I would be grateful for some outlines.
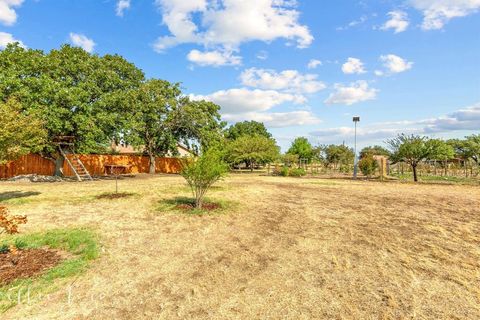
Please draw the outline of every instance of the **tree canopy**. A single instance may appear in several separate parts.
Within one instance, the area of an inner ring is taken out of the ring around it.
[[[227,139],[234,140],[239,138],[243,136],[252,136],[256,135],[265,137],[266,138],[272,138],[272,135],[268,131],[263,123],[254,121],[244,121],[242,122],[238,122],[225,130],[225,136]]]
[[[4,103],[0,101],[0,164],[10,160],[14,160],[18,157],[32,152],[36,152],[42,149],[44,145],[46,137],[46,131],[43,126],[43,122],[38,118],[36,114],[24,112],[19,102],[13,98]]]
[[[227,159],[231,164],[236,164],[244,162],[253,171],[255,164],[264,164],[275,160],[279,155],[279,147],[276,145],[275,140],[259,135],[252,136],[242,136],[230,142],[227,149]]]
[[[431,149],[427,142],[428,139],[426,137],[415,135],[409,135],[401,134],[395,138],[388,141],[390,147],[392,152],[391,158],[392,162],[404,162],[410,165],[412,168],[414,176],[414,181],[418,181],[417,171],[417,167],[420,162],[424,160],[428,159],[431,154]]]
[[[368,146],[364,148],[360,151],[360,158],[363,158],[369,154],[373,155],[384,156],[389,157],[391,154],[389,150],[383,147],[378,145],[373,145],[375,146]]]
[[[123,108],[122,101],[123,91],[137,87],[144,79],[143,72],[118,55],[106,55],[102,57],[88,53],[82,49],[65,45],[57,50],[53,50],[46,54],[39,50],[25,49],[17,45],[8,45],[6,49],[0,52],[0,100],[5,101],[11,97],[15,97],[26,111],[35,111],[41,116],[48,134],[44,152],[51,155],[56,152],[56,145],[53,140],[57,136],[74,136],[77,150],[81,152],[99,152],[99,147],[108,145],[112,138],[124,123],[126,112]]]
[[[311,161],[314,155],[312,146],[306,137],[297,137],[292,143],[290,147],[286,153],[291,154],[298,155],[299,159],[306,159],[309,161]]]
[[[192,101],[181,93],[180,84],[172,84],[167,81],[152,79],[141,84],[138,88],[129,91],[125,101],[131,111],[132,109],[130,120],[124,130],[123,139],[132,145],[142,149],[150,158],[150,173],[155,173],[155,156],[165,156],[168,152],[176,156],[177,150],[177,144],[181,141],[188,145],[196,142],[203,147],[210,144],[221,136],[221,124],[218,106],[210,102],[200,101]]]

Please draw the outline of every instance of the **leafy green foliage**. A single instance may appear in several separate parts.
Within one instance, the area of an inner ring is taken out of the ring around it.
[[[27,112],[23,110],[19,102],[15,98],[11,98],[5,103],[0,102],[0,164],[26,154],[39,151],[43,148],[46,138],[46,130],[44,130],[42,122],[36,114]]]
[[[363,158],[368,154],[380,156],[384,156],[389,157],[391,154],[389,150],[381,146],[375,145],[374,146],[370,146],[363,148],[360,152],[360,158]]]
[[[276,174],[284,177],[290,176],[295,177],[299,177],[307,175],[305,169],[301,168],[292,168],[287,166],[283,166]]]
[[[267,130],[264,124],[260,122],[252,121],[242,121],[244,122],[239,122],[229,127],[225,132],[225,137],[230,140],[235,140],[241,137],[246,136],[261,136],[269,139],[273,137]]]
[[[305,169],[301,168],[291,168],[289,172],[289,176],[295,177],[299,177],[307,175]]]
[[[325,158],[328,165],[333,165],[334,169],[341,168],[343,169],[353,164],[355,155],[352,149],[344,145],[332,145],[324,146]]]
[[[370,177],[373,175],[378,167],[378,163],[376,159],[374,157],[373,153],[369,153],[367,152],[360,160],[358,163],[358,166],[360,170],[365,176]]]
[[[402,134],[397,137],[388,141],[390,147],[392,152],[391,159],[393,163],[400,162],[404,162],[410,165],[412,168],[414,176],[414,181],[418,181],[417,170],[418,163],[424,160],[430,158],[431,150],[427,142],[428,138],[416,135],[408,135]]]
[[[279,148],[273,139],[258,135],[251,136],[245,135],[238,138],[230,142],[227,148],[227,161],[232,164],[245,163],[252,171],[255,164],[264,164],[275,160],[279,155]]]
[[[204,152],[201,156],[195,159],[188,158],[184,160],[181,174],[187,182],[195,198],[195,207],[201,209],[205,195],[212,185],[217,182],[227,174],[228,170],[228,165],[223,159],[223,154],[216,149],[210,148]]]
[[[123,124],[128,110],[124,109],[123,98],[123,92],[136,87],[143,81],[144,75],[139,69],[119,56],[106,55],[102,57],[90,54],[80,48],[76,48],[66,45],[57,50],[53,50],[46,54],[38,50],[24,49],[16,45],[9,45],[6,49],[0,52],[0,100],[5,101],[12,97],[16,97],[26,111],[40,114],[48,134],[47,142],[43,151],[48,154],[55,155],[56,151],[56,146],[53,140],[57,136],[74,136],[78,152],[97,152],[101,147],[109,144],[112,138]]]
[[[126,102],[132,112],[129,125],[125,128],[124,140],[139,148],[143,148],[144,152],[150,156],[150,173],[155,173],[155,156],[163,156],[169,153],[176,155],[178,141],[183,141],[187,144],[192,140],[198,141],[202,146],[206,146],[213,140],[219,140],[222,125],[220,121],[219,107],[213,103],[202,101],[191,101],[181,93],[180,84],[172,84],[167,81],[153,79],[141,84],[139,88],[130,91],[127,95]]]
[[[453,147],[444,141],[439,139],[431,139],[426,141],[426,146],[429,150],[428,159],[430,160],[434,160],[443,161],[452,159],[455,156],[455,152]]]
[[[306,159],[309,161],[311,161],[314,155],[313,152],[313,148],[307,138],[303,137],[299,137],[294,140],[291,145],[288,151],[287,150],[287,154],[292,154],[297,155],[301,159]]]

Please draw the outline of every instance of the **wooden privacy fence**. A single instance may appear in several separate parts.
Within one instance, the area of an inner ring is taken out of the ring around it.
[[[122,165],[127,166],[126,173],[132,174],[149,172],[149,158],[146,156],[131,154],[126,155],[77,155],[91,175],[105,175],[105,165]],[[31,154],[23,156],[16,160],[0,166],[0,179],[5,179],[20,175],[28,174],[53,175],[55,170],[55,163],[51,160],[42,157],[36,154]],[[181,168],[180,158],[156,158],[156,173],[179,173]],[[64,162],[63,171],[65,176],[74,176],[74,174],[66,162]]]

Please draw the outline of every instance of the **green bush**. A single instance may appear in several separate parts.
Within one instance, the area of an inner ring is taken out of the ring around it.
[[[304,176],[306,175],[306,171],[302,168],[295,168],[290,170],[289,175],[293,177],[299,177]]]
[[[284,166],[284,168],[283,166],[279,172],[279,175],[285,177],[289,176],[289,171],[290,171],[288,167],[286,166]]]
[[[372,154],[367,154],[359,161],[358,166],[360,170],[365,176],[370,177],[373,175],[378,167],[378,163],[375,159]]]

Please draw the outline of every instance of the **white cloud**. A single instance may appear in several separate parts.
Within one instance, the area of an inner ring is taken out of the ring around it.
[[[302,74],[295,70],[286,70],[278,72],[271,70],[251,68],[242,72],[240,78],[243,84],[247,86],[256,88],[278,90],[300,94],[303,93],[314,93],[322,90],[326,88],[325,84],[322,82],[317,80],[317,75],[311,74]]]
[[[366,72],[363,62],[359,59],[349,57],[351,58],[348,58],[347,62],[342,65],[342,71],[346,74],[361,74]]]
[[[409,0],[409,3],[416,9],[421,11],[424,17],[422,25],[422,29],[429,30],[441,29],[448,21],[454,18],[463,17],[478,12],[480,9],[480,0]]]
[[[387,14],[390,16],[390,20],[389,20],[379,29],[383,30],[386,30],[393,29],[395,34],[396,33],[400,33],[406,31],[409,25],[409,22],[407,13],[403,11],[398,10],[396,11],[392,11]]]
[[[13,43],[18,42],[21,47],[25,47],[25,46],[22,41],[15,39],[11,34],[3,32],[0,32],[0,49],[4,49],[9,43]]]
[[[427,125],[425,128],[425,132],[429,133],[434,132],[450,131],[465,130],[473,130],[478,131],[480,128],[480,102],[474,105],[466,108],[461,109],[457,111],[442,117],[421,121]]]
[[[356,26],[364,24],[368,19],[369,18],[365,15],[361,17],[357,20],[354,20],[349,23],[345,26],[337,27],[336,30],[338,31],[342,31],[347,30]]]
[[[308,64],[308,66],[307,64],[308,69],[313,69],[317,68],[317,67],[322,65],[322,62],[320,60],[316,59],[311,59]]]
[[[413,64],[413,62],[409,62],[402,58],[396,55],[392,54],[387,54],[389,55],[383,55],[379,58],[383,63],[383,65],[390,74],[395,73],[399,73],[404,72],[412,68]]]
[[[258,89],[252,90],[245,88],[241,88],[237,89],[221,90],[208,95],[190,95],[191,98],[195,100],[204,100],[211,101],[221,106],[221,112],[224,114],[238,114],[242,113],[267,111],[273,107],[280,105],[287,102],[297,104],[301,104],[306,102],[306,100],[303,96],[283,93],[273,90],[260,90]]]
[[[480,127],[480,102],[469,107],[463,108],[449,114],[435,118],[411,121],[409,120],[389,122],[383,122],[361,125],[357,130],[357,137],[359,141],[370,141],[370,143],[377,141],[384,141],[387,139],[392,138],[401,133],[427,135],[436,134],[446,134],[457,131],[477,131]],[[346,139],[352,141],[354,134],[354,128],[353,127],[341,127],[320,129],[310,133],[313,136],[317,137],[320,142],[337,143]]]
[[[122,17],[123,17],[124,13],[124,11],[129,9],[131,4],[131,1],[129,0],[118,0],[116,6],[116,15]]]
[[[260,60],[264,60],[268,59],[268,52],[263,50],[259,52],[258,52],[256,56],[256,58]]]
[[[82,34],[72,33],[70,33],[70,41],[71,41],[73,45],[83,48],[86,51],[90,53],[93,52],[95,46],[95,42],[91,39]]]
[[[17,20],[17,16],[16,12],[14,8],[18,7],[22,4],[24,0],[0,0],[0,23],[5,24],[3,25],[9,26],[14,25]]]
[[[161,52],[176,45],[186,43],[193,43],[201,45],[208,49],[219,47],[225,50],[237,50],[242,43],[256,40],[269,42],[279,38],[283,38],[289,41],[296,41],[297,47],[302,48],[308,47],[314,39],[307,26],[298,23],[299,13],[295,8],[296,1],[276,0],[258,0],[254,1],[234,0],[156,0],[156,4],[162,11],[163,22],[169,30],[170,35],[159,37],[153,47],[156,51]]]
[[[269,112],[253,112],[238,114],[226,114],[221,118],[231,123],[248,120],[253,120],[258,122],[262,122],[268,127],[274,128],[295,126],[312,125],[320,123],[321,121],[319,118],[309,111],[294,111],[290,112],[275,113]]]
[[[335,90],[325,101],[326,104],[335,104],[352,105],[361,102],[375,99],[378,92],[378,90],[373,88],[369,88],[368,82],[360,80],[350,84],[351,85],[347,86],[340,84],[335,84]]]
[[[201,66],[216,66],[214,67],[229,65],[240,65],[242,61],[241,57],[233,55],[232,52],[222,51],[212,51],[202,52],[198,50],[191,50],[187,56],[188,60]]]

